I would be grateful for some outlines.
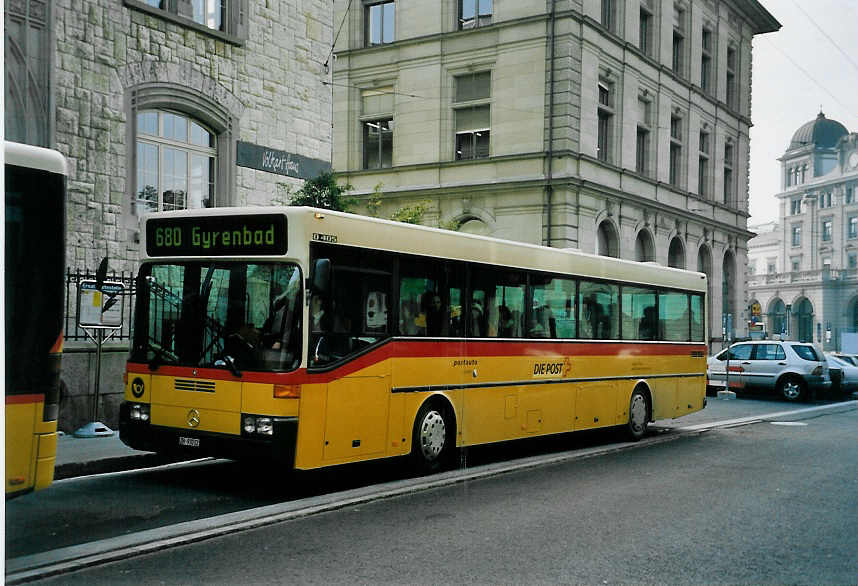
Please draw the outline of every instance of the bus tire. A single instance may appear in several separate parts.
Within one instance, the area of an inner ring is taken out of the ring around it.
[[[633,392],[630,399],[629,412],[629,420],[626,426],[626,435],[630,441],[638,441],[646,435],[649,422],[650,405],[647,395],[639,386]]]
[[[418,412],[414,425],[412,439],[411,459],[415,469],[419,473],[433,473],[449,467],[452,461],[455,450],[455,425],[450,408],[438,401],[430,401],[423,404]]]

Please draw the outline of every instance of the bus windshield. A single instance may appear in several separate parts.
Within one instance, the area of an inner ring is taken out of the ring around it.
[[[228,369],[238,376],[243,370],[260,371],[286,371],[298,368],[301,358],[301,281],[299,267],[291,263],[203,262],[153,263],[140,267],[134,335],[130,361],[148,363],[154,368],[161,365],[170,365]]]

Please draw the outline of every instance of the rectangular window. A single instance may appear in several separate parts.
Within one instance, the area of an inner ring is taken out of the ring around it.
[[[619,332],[618,306],[619,290],[617,285],[596,282],[580,281],[579,286],[578,302],[579,310],[579,337],[586,339],[617,339]]]
[[[821,236],[822,240],[826,242],[831,241],[832,237],[832,227],[833,223],[832,220],[824,220],[822,223],[822,232]]]
[[[642,52],[649,57],[653,57],[653,14],[649,7],[642,4],[640,8],[639,25],[639,47]]]
[[[703,311],[703,296],[691,294],[690,299],[691,337],[691,341],[700,342],[705,341],[705,333]]]
[[[685,59],[684,55],[685,49],[685,25],[686,15],[684,9],[674,6],[674,17],[672,43],[672,68],[674,72],[681,77],[685,77]]]
[[[455,160],[465,160],[490,157],[490,106],[488,102],[491,96],[491,72],[481,72],[455,77],[455,142]]]
[[[702,32],[702,45],[701,68],[701,87],[704,92],[708,93],[712,93],[713,88],[712,79],[712,31],[704,28]]]
[[[699,135],[698,176],[698,194],[705,197],[709,195],[709,184],[710,180],[709,165],[710,139],[710,133],[701,131]]]
[[[614,104],[613,85],[606,82],[600,81],[598,85],[598,108],[597,117],[598,121],[597,134],[597,158],[602,161],[607,162],[613,162],[613,132]]]
[[[636,171],[642,175],[648,175],[649,163],[649,149],[650,133],[648,129],[639,125],[637,129],[636,146]]]
[[[365,35],[366,45],[369,46],[388,43],[392,43],[395,39],[395,3],[392,1],[369,4],[365,4]]]
[[[672,116],[670,126],[669,174],[669,183],[674,186],[679,187],[681,179],[682,161],[682,119],[677,116]]]
[[[801,198],[794,198],[790,200],[790,215],[797,215],[801,214]]]
[[[724,150],[724,163],[723,172],[724,176],[723,197],[723,204],[728,205],[734,203],[734,193],[736,193],[733,174],[734,160],[734,149],[732,144],[726,143]],[[735,202],[737,206],[739,202]]]
[[[854,195],[853,188],[852,186],[847,186],[845,190],[845,199],[844,203],[849,204],[853,203],[853,199]]]
[[[858,216],[850,216],[848,219],[848,238],[853,239],[858,237]]]
[[[605,29],[613,33],[617,33],[616,28],[617,17],[616,8],[616,0],[601,0],[601,23]]]
[[[858,268],[858,254],[849,254],[848,257],[848,268],[850,269],[854,269]]]
[[[791,231],[791,246],[801,246],[801,225],[793,225]]]
[[[212,30],[234,34],[238,31],[228,29],[237,29],[237,23],[237,18],[231,18],[230,14],[233,10],[233,3],[228,0],[187,0],[183,1],[169,0],[143,0],[143,4],[155,9],[181,18],[185,18]],[[240,10],[234,13],[239,14]]]
[[[801,263],[799,259],[792,259],[791,262],[791,268],[792,272],[799,272]]]
[[[459,0],[458,5],[458,28],[462,30],[476,28],[492,24],[493,6],[493,0]]]
[[[689,297],[687,293],[669,292],[659,292],[658,311],[659,339],[670,341],[689,341]]]
[[[767,274],[775,274],[776,272],[776,264],[777,263],[769,261],[767,265]]]
[[[626,340],[656,340],[658,336],[658,324],[656,308],[656,291],[652,289],[644,289],[635,287],[625,286],[622,289],[622,338]]]
[[[738,109],[738,99],[736,83],[737,75],[737,50],[733,47],[728,47],[727,52],[726,83],[726,97],[727,105],[734,109]]]
[[[547,337],[563,339],[576,338],[575,300],[576,290],[576,281],[569,279],[535,275],[530,276],[530,290],[531,306],[527,318],[528,337]],[[516,316],[511,314],[515,324]]]
[[[521,318],[524,314],[526,280],[524,274],[515,270],[474,267],[471,274],[471,291],[468,315],[468,336],[473,337],[521,337]],[[543,333],[528,331],[528,337],[552,337],[550,330]]]
[[[399,295],[398,334],[405,336],[423,336],[438,337],[448,336],[461,337],[464,333],[461,310],[464,278],[462,268],[454,263],[443,263],[418,257],[401,257],[399,265]]]
[[[393,119],[383,119],[362,122],[363,130],[363,143],[364,147],[363,168],[368,169],[390,168],[392,164],[393,142]]]

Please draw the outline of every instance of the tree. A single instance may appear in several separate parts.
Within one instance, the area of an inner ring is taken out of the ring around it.
[[[421,201],[410,205],[402,207],[397,210],[391,215],[390,219],[401,222],[413,224],[420,224],[425,214],[429,207],[430,202],[426,201]]]
[[[338,185],[333,172],[324,172],[314,178],[307,180],[301,188],[292,195],[290,205],[295,206],[307,206],[328,209],[336,211],[348,211],[357,204],[357,198],[347,195],[347,192],[353,189],[352,184]]]

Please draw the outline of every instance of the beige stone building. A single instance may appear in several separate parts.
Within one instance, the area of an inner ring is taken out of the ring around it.
[[[435,3],[412,0],[334,1],[337,32],[333,78],[334,169],[385,216],[407,206],[425,205],[424,224],[704,271],[710,276],[710,342],[719,349],[722,341],[722,315],[731,315],[728,336],[740,335],[746,306],[744,267],[747,259],[748,175],[752,36],[777,30],[781,25],[755,0],[710,1],[706,0],[443,0]]]
[[[776,223],[752,228],[757,234],[748,244],[748,288],[751,305],[756,305],[769,335],[781,335],[788,339],[818,343],[828,350],[841,350],[843,333],[858,333],[858,133],[850,133],[841,123],[827,118],[821,113],[797,129],[779,162],[781,167],[781,191],[775,195],[779,201],[779,219]]]
[[[106,254],[111,268],[131,291],[139,250],[138,218],[149,211],[235,205],[269,205],[278,198],[285,200],[285,185],[296,186],[331,165],[331,117],[330,70],[324,66],[333,38],[332,4],[323,0],[7,0],[4,4],[5,38],[5,138],[59,150],[69,161],[67,212],[67,311],[63,379],[66,385],[60,428],[71,432],[90,415],[88,395],[94,387],[93,345],[76,325],[77,276],[94,272]],[[105,348],[101,388],[105,423],[115,419],[128,343],[131,301],[128,297],[124,329]]]

